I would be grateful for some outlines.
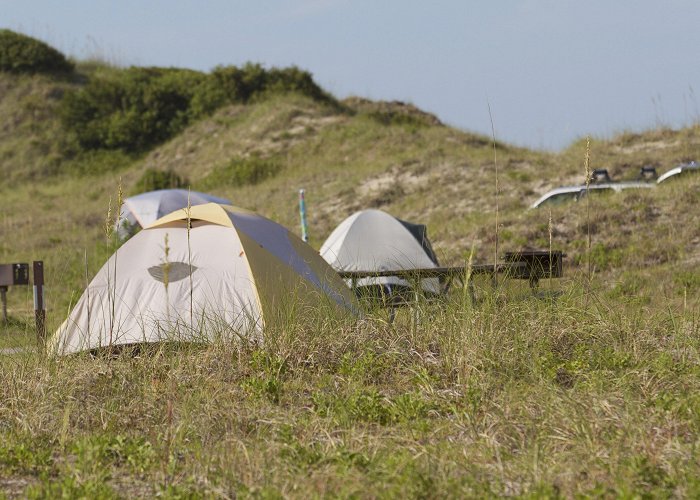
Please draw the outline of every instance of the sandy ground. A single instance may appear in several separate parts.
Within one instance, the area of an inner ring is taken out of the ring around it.
[[[29,350],[28,348],[16,347],[12,348],[0,348],[0,355],[7,355],[18,354],[26,352]]]

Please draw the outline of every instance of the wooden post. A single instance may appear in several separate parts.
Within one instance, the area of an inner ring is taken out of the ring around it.
[[[43,261],[33,261],[33,288],[37,345],[39,352],[44,354],[46,337],[45,313],[44,294],[44,274]]]
[[[7,313],[7,298],[6,298],[8,287],[6,286],[0,286],[0,299],[2,303],[2,312],[3,324],[7,324],[8,320]]]

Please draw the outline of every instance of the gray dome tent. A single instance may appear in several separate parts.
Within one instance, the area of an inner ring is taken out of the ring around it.
[[[439,266],[438,260],[428,239],[426,226],[405,221],[396,218],[380,210],[372,209],[357,212],[346,219],[334,230],[321,247],[320,254],[337,271],[384,271],[435,268]],[[410,283],[403,278],[390,277],[370,277],[359,279],[356,284],[358,288],[382,288],[389,291],[411,289]],[[422,292],[429,294],[441,294],[441,286],[438,278],[426,278],[420,281]]]

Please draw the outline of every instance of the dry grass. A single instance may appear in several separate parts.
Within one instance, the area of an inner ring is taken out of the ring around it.
[[[379,313],[351,327],[323,323],[304,329],[292,317],[284,329],[268,332],[263,346],[218,343],[206,346],[166,345],[110,358],[79,356],[49,361],[30,354],[0,355],[0,491],[11,497],[204,497],[355,496],[359,497],[622,496],[696,496],[700,490],[697,452],[699,416],[700,229],[695,212],[700,200],[700,179],[688,179],[649,190],[591,199],[589,214],[582,204],[530,211],[524,208],[544,190],[559,184],[583,181],[584,140],[557,155],[496,144],[499,175],[498,249],[551,248],[567,252],[567,278],[542,284],[543,292],[560,292],[559,299],[531,297],[526,283],[505,281],[494,290],[479,282],[479,303],[471,306],[460,289],[441,307],[423,304],[417,329],[403,310],[393,326]],[[422,116],[391,120],[392,109],[360,102],[352,112],[340,113],[298,97],[276,98],[250,106],[225,109],[142,158],[125,161],[119,169],[98,175],[47,174],[29,145],[31,136],[50,151],[51,120],[33,121],[32,115],[0,96],[0,108],[16,117],[0,149],[14,167],[28,166],[1,187],[0,262],[45,260],[49,331],[56,329],[86,284],[112,251],[101,230],[109,198],[115,199],[120,176],[127,195],[145,166],[169,167],[196,184],[216,165],[253,153],[284,165],[278,174],[254,186],[221,185],[216,192],[291,227],[297,227],[297,188],[306,188],[312,243],[316,248],[336,224],[356,209],[374,205],[407,219],[427,223],[435,249],[445,264],[491,260],[496,252],[492,140],[432,123]],[[662,171],[683,159],[700,158],[700,136],[696,127],[590,141],[590,168],[609,167],[614,176],[632,178],[642,164],[653,163]],[[11,325],[0,329],[0,348],[33,345],[31,289],[16,287],[9,293]],[[52,104],[42,108],[43,82],[1,78],[0,83],[31,99],[42,117],[51,116]]]
[[[80,356],[51,361],[27,357],[4,363],[0,419],[4,423],[0,462],[5,477],[31,484],[28,493],[42,495],[132,496],[153,494],[228,497],[243,494],[304,497],[321,495],[360,496],[624,495],[631,494],[690,496],[697,492],[697,435],[699,338],[698,306],[651,315],[642,307],[628,303],[623,315],[600,299],[586,312],[583,307],[583,289],[570,282],[555,307],[531,298],[487,296],[480,308],[466,311],[459,303],[432,309],[416,330],[400,319],[395,328],[371,318],[355,327],[331,326],[299,331],[292,322],[281,332],[268,332],[263,348],[218,343],[209,347],[161,346],[142,354],[93,359]]]

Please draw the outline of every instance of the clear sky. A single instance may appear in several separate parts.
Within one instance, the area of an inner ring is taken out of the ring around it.
[[[0,0],[0,26],[34,36],[77,58],[99,57],[120,65],[176,66],[209,71],[215,66],[259,62],[267,66],[295,65],[312,72],[317,82],[340,98],[350,95],[411,102],[453,126],[490,135],[489,104],[498,139],[520,145],[556,150],[583,136],[607,137],[626,130],[640,131],[662,125],[677,127],[700,121],[700,0],[401,0]]]

